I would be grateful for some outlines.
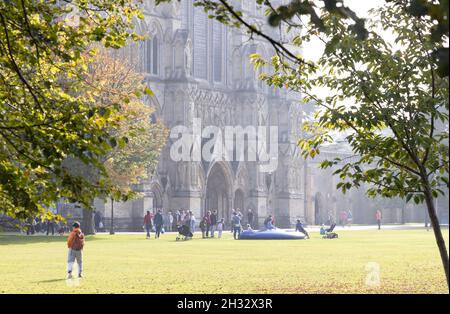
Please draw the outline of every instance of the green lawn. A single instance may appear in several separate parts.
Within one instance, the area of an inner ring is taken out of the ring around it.
[[[310,240],[234,241],[228,231],[223,239],[195,239],[185,242],[175,242],[175,234],[167,234],[158,240],[153,239],[147,240],[141,235],[99,235],[88,237],[84,252],[85,279],[65,281],[66,254],[65,237],[53,237],[37,236],[33,237],[0,235],[0,293],[244,293],[448,293],[438,251],[434,241],[433,233],[422,230],[393,230],[339,231],[340,239],[322,240],[316,232]],[[380,285],[371,287],[364,283],[369,272],[366,268],[369,262],[377,262],[380,268]],[[448,228],[443,233],[448,240]]]

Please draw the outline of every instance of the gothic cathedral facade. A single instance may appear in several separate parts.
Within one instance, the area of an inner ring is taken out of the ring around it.
[[[232,208],[239,208],[244,213],[251,208],[260,223],[269,214],[273,214],[279,227],[289,227],[295,219],[304,217],[304,194],[302,188],[302,160],[295,144],[300,134],[302,116],[297,98],[281,90],[268,87],[259,80],[250,60],[250,55],[257,53],[267,58],[271,56],[272,48],[265,42],[250,39],[242,31],[230,28],[208,18],[202,8],[194,7],[191,0],[182,0],[158,6],[154,6],[154,1],[145,1],[144,9],[145,19],[136,22],[136,31],[149,37],[145,42],[130,45],[121,54],[144,72],[151,88],[156,95],[150,101],[169,130],[178,125],[193,128],[194,118],[201,122],[202,127],[215,126],[223,130],[226,125],[241,128],[264,126],[270,131],[270,126],[278,127],[277,168],[272,172],[260,172],[260,162],[247,160],[173,161],[170,155],[170,149],[174,139],[169,139],[161,155],[157,169],[139,188],[146,196],[142,199],[120,205],[124,215],[135,215],[141,217],[146,210],[160,208],[164,210],[189,209],[198,217],[203,216],[206,210],[218,209],[219,216],[229,221]],[[261,24],[265,22],[264,12],[252,1],[237,1],[235,5],[256,22]]]

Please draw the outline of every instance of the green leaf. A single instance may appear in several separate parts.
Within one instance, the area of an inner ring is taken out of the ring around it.
[[[145,94],[149,96],[154,97],[155,95],[154,93],[150,88],[146,87],[144,91]]]

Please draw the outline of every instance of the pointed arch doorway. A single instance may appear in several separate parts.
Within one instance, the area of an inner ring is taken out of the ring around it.
[[[155,184],[155,185],[152,186],[152,194],[153,198],[152,203],[153,210],[155,213],[158,209],[162,209],[163,205],[163,195],[162,190],[160,186]]]
[[[233,206],[236,210],[237,209],[239,208],[243,213],[245,210],[244,205],[245,207],[245,199],[244,192],[241,190],[243,189],[238,189],[235,191],[234,198]]]
[[[219,218],[225,218],[225,221],[228,222],[230,218],[230,209],[231,203],[229,198],[231,187],[230,177],[226,168],[222,163],[215,163],[211,169],[207,178],[205,201],[205,212],[209,210],[217,210]]]

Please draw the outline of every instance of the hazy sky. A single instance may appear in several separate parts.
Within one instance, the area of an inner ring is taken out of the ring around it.
[[[366,18],[370,9],[382,6],[386,2],[383,0],[344,0],[344,4],[354,11],[358,17]],[[303,57],[308,60],[316,61],[322,55],[324,48],[324,43],[317,39],[313,39],[310,43],[304,44],[303,49]],[[324,97],[330,95],[330,93],[327,89],[323,88],[315,88],[314,91],[317,95]],[[346,133],[340,133],[332,132],[330,133],[337,142],[341,142]],[[349,150],[349,147],[340,143],[340,148],[344,150]],[[350,100],[346,100],[345,103],[352,104]],[[333,149],[337,149],[332,143],[331,145]]]
[[[386,2],[383,0],[344,0],[344,4],[354,11],[358,16],[362,18],[366,17],[369,10],[373,8],[378,7],[384,4]],[[306,59],[315,61],[320,57],[324,49],[323,43],[319,39],[314,39],[309,43],[304,45],[303,55]]]

